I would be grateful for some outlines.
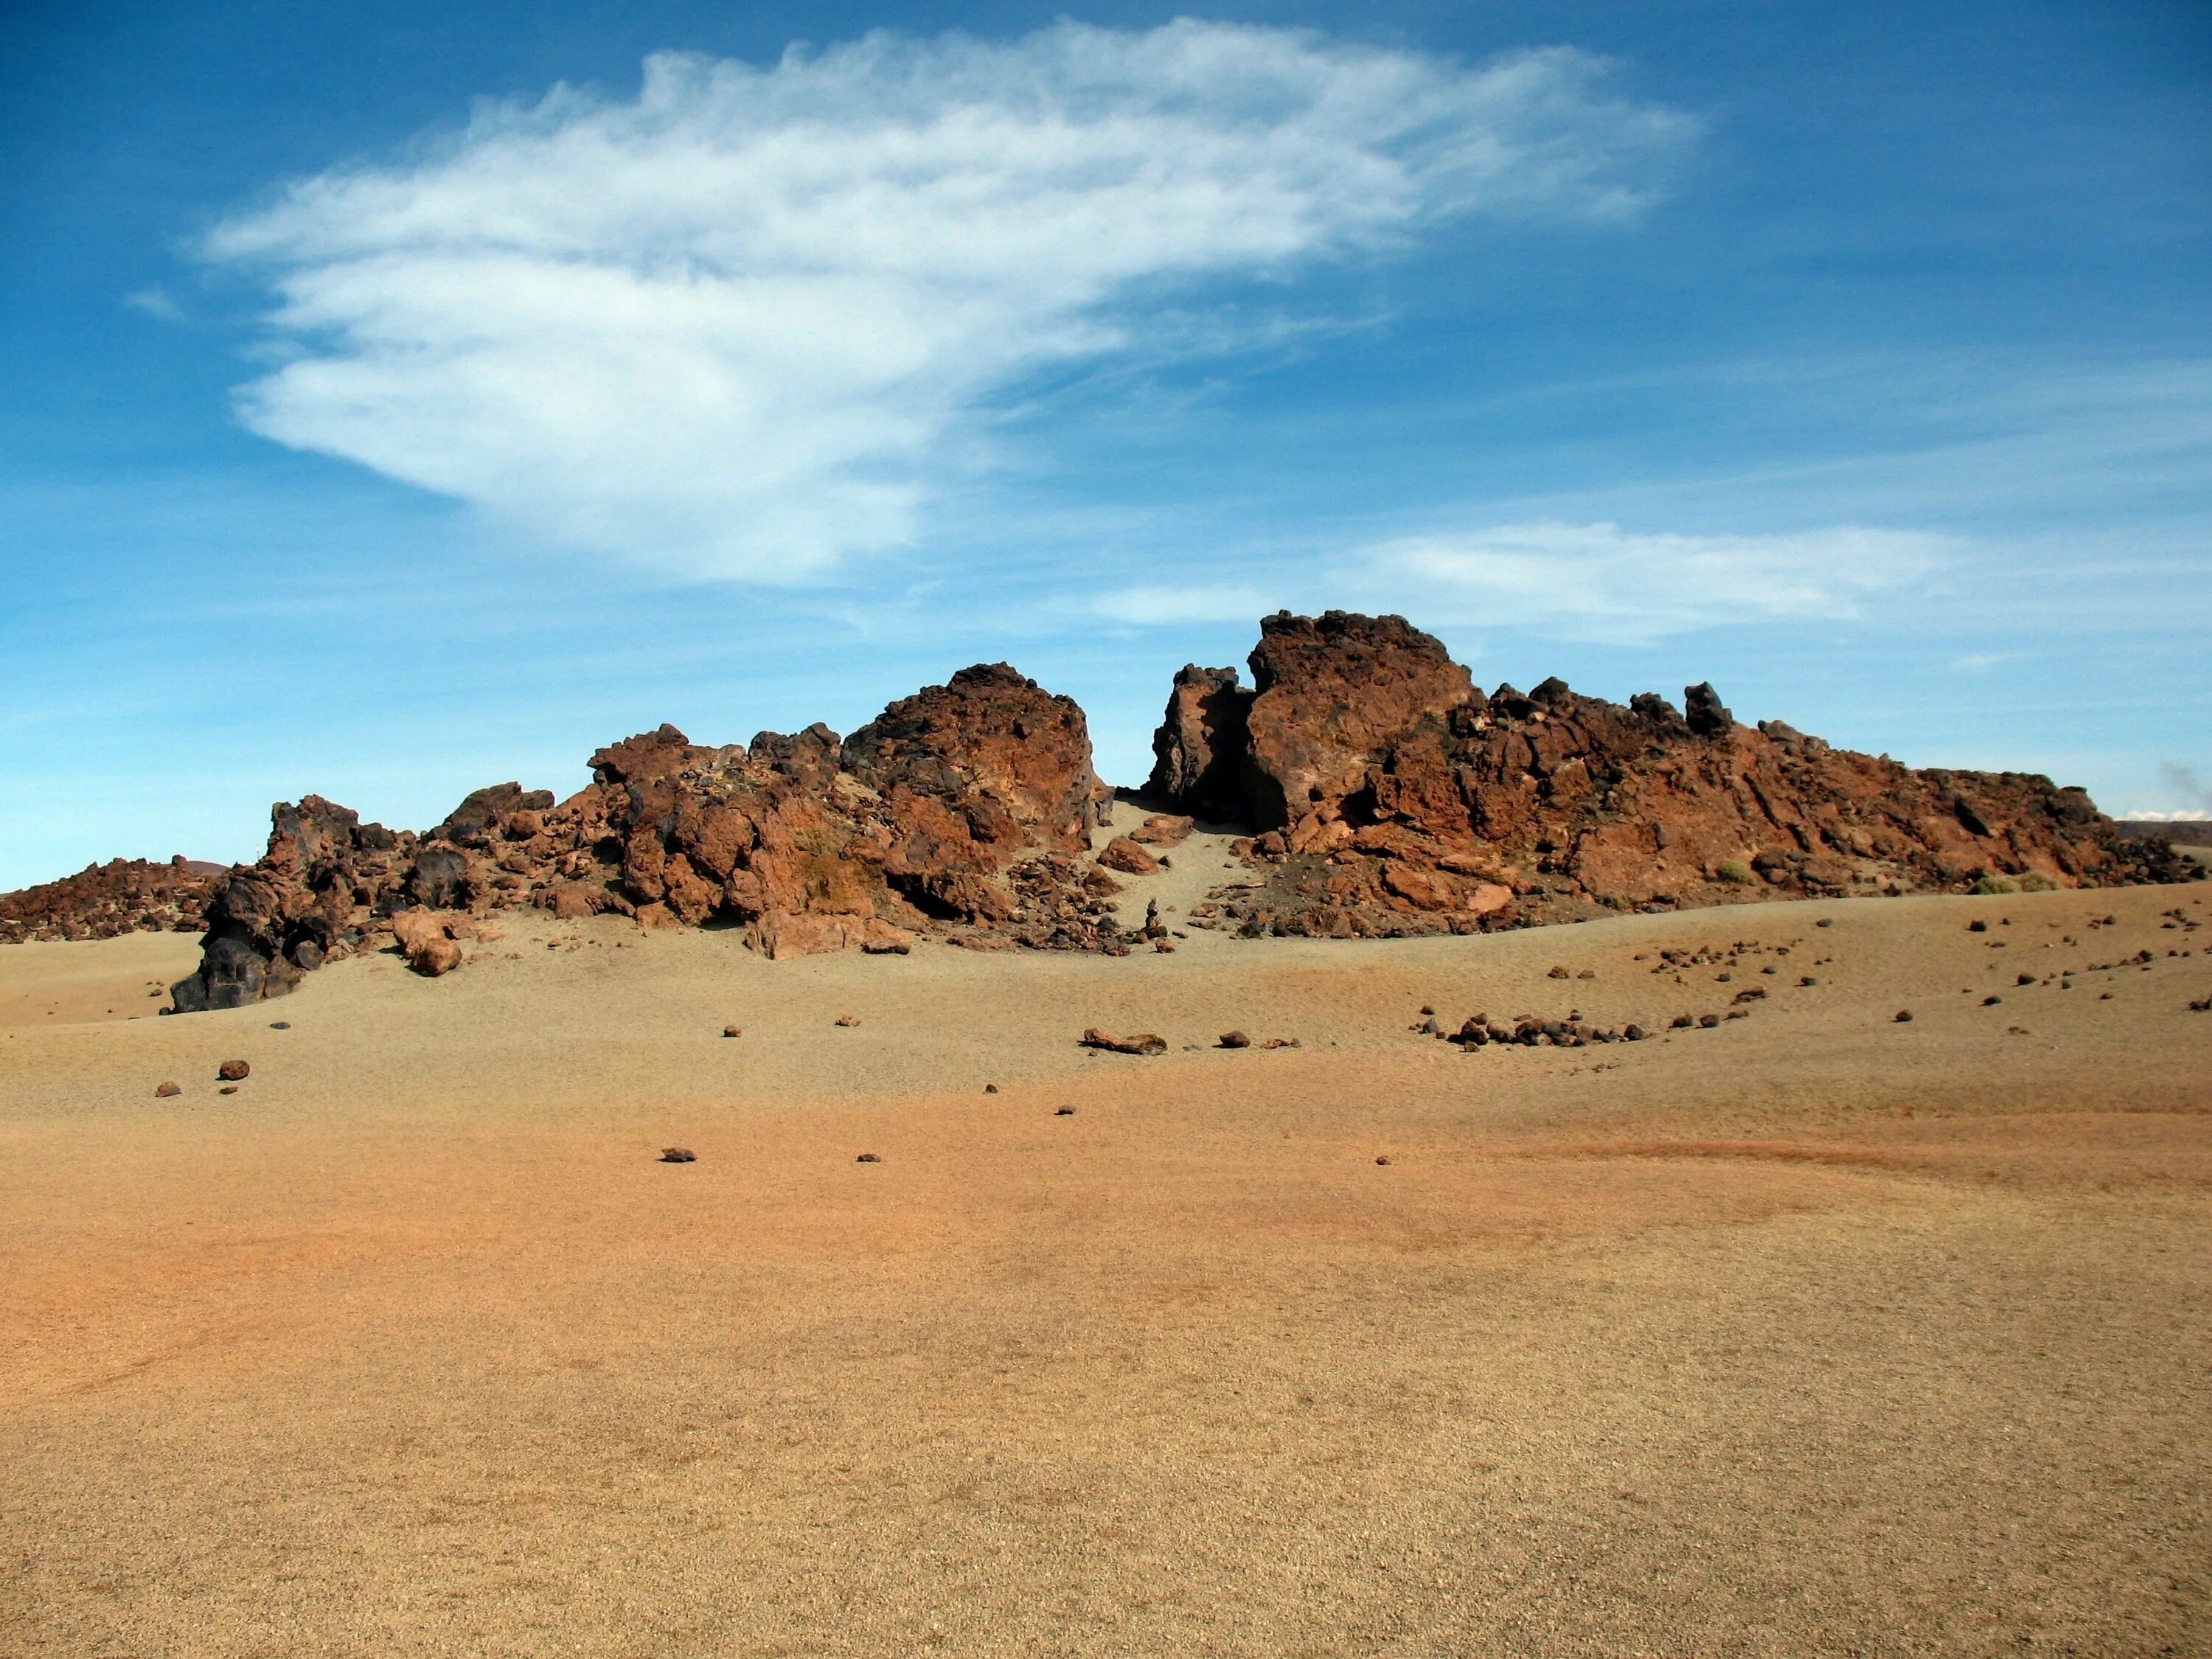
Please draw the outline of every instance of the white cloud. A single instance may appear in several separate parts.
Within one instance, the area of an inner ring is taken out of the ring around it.
[[[1966,544],[1938,534],[1847,527],[1789,533],[1726,536],[1630,533],[1614,524],[1541,521],[1383,541],[1291,570],[1278,565],[1267,584],[1156,585],[1109,590],[1091,599],[1092,613],[1137,626],[1253,619],[1283,606],[1311,611],[1332,606],[1406,614],[1426,628],[1543,628],[1563,637],[1630,645],[1727,623],[1843,619],[1857,615],[1863,600],[1918,586],[1966,552]]]
[[[1280,605],[1253,586],[1239,585],[1206,586],[1139,586],[1117,590],[1096,598],[1091,611],[1107,619],[1139,626],[1208,622],[1251,622]]]
[[[1470,213],[1621,220],[1649,202],[1661,166],[1693,132],[1689,117],[1607,95],[1604,63],[1566,48],[1519,53],[1478,67],[1296,31],[1182,21],[1142,33],[1065,23],[1011,42],[878,35],[764,68],[681,54],[648,58],[638,97],[615,102],[561,87],[537,103],[486,106],[461,133],[412,161],[324,173],[216,228],[204,253],[259,272],[278,296],[269,321],[292,359],[239,395],[253,429],[490,509],[535,535],[691,572],[770,580],[803,579],[846,554],[905,544],[978,404],[1041,367],[1148,344],[1144,303],[1166,283],[1287,273],[1304,262],[1380,252],[1431,222]]]
[[[171,295],[158,286],[128,293],[124,297],[124,304],[162,321],[176,322],[184,320],[185,313]]]
[[[1364,603],[1433,617],[1440,625],[1547,626],[1571,637],[1632,644],[1721,624],[1845,618],[1856,615],[1864,599],[1921,582],[1958,553],[1956,540],[1932,534],[1847,526],[1778,534],[1721,536],[1629,532],[1613,523],[1575,524],[1546,521],[1498,526],[1462,534],[1407,538],[1369,547],[1346,562],[1333,586]]]

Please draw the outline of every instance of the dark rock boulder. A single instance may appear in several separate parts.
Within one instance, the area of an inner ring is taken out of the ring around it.
[[[1241,820],[1247,816],[1243,772],[1248,744],[1249,712],[1255,693],[1241,687],[1237,669],[1187,665],[1176,675],[1164,719],[1153,738],[1154,766],[1144,790],[1146,795],[1177,803],[1188,813],[1213,820]]]

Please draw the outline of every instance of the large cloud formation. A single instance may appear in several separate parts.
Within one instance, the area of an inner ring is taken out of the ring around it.
[[[409,161],[322,173],[211,232],[205,256],[258,273],[276,296],[268,320],[290,360],[239,394],[252,429],[487,508],[536,537],[703,575],[803,580],[847,555],[911,543],[933,485],[955,464],[979,407],[1044,368],[1143,346],[1164,286],[1238,276],[1281,276],[1314,261],[1373,255],[1433,222],[1474,214],[1632,217],[1693,125],[1687,116],[1608,95],[1604,63],[1566,48],[1524,52],[1478,65],[1287,30],[1183,21],[1141,33],[1065,23],[1011,42],[878,35],[762,68],[686,54],[650,58],[636,99],[617,102],[561,87],[535,103],[488,106],[459,133]]]

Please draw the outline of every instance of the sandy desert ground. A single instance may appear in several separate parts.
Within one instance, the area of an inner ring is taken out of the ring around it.
[[[2203,888],[1752,906],[1465,939],[1364,944],[1188,939],[1127,959],[957,951],[762,963],[733,936],[523,918],[437,982],[381,956],[339,963],[257,1010],[155,1019],[156,988],[194,960],[189,938],[9,947],[0,967],[0,1654],[30,1655],[2141,1655],[2212,1652],[2212,896]],[[1422,1010],[1644,1020],[1722,1010],[1759,988],[1751,1017],[1633,1045],[1468,1052],[1412,1030]],[[1202,839],[1128,896],[1185,910],[1222,863]],[[1158,1059],[1079,1048],[1086,1025],[1164,1034]],[[1742,947],[1679,975],[1657,951]],[[1211,1048],[1231,1027],[1297,1048]],[[216,1067],[235,1057],[252,1075],[225,1097]]]

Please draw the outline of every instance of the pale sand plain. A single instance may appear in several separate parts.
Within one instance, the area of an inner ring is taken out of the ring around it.
[[[653,934],[525,916],[436,982],[380,956],[334,964],[285,1001],[188,1018],[143,1018],[195,949],[178,937],[0,950],[0,1654],[27,1655],[1462,1655],[2189,1654],[2212,1651],[2212,928],[2203,887],[1755,906],[1470,939],[1375,944],[1188,939],[1127,959],[957,951],[762,963],[732,933]],[[1636,1045],[1462,1052],[1410,1030],[1420,1010],[1644,1020],[1723,1009],[1746,986],[1769,991],[1750,1018]],[[1224,866],[1203,839],[1128,894],[1183,911]],[[1089,1024],[1164,1035],[1165,1057],[1097,1055],[1075,1045]],[[1656,950],[1758,941],[1732,965],[1652,973]],[[1297,1049],[1194,1048],[1234,1027]],[[216,1093],[218,1062],[252,1063],[237,1095]],[[2151,951],[2151,965],[2043,979]]]

